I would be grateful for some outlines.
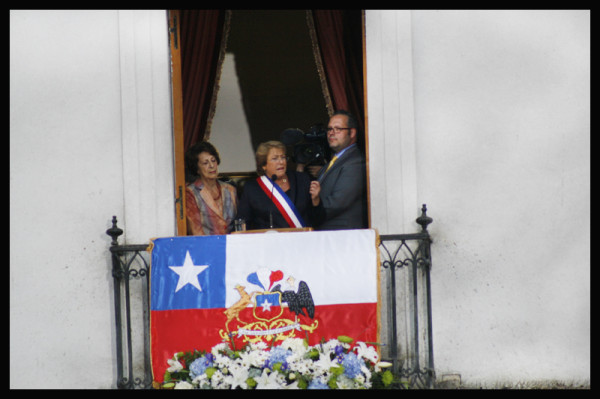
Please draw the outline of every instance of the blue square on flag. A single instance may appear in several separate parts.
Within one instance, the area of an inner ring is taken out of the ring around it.
[[[270,306],[280,306],[280,293],[271,293],[269,294],[262,294],[256,295],[256,304],[259,308],[260,307],[266,308]]]
[[[218,308],[225,308],[225,283],[226,261],[225,253],[226,243],[226,236],[205,236],[200,240],[196,237],[161,238],[154,240],[154,246],[152,251],[151,286],[151,310],[199,309]]]
[[[273,293],[269,293],[257,294],[255,297],[255,306],[253,310],[253,315],[257,320],[268,321],[275,319],[283,314],[283,309],[281,306],[281,292],[277,292]]]

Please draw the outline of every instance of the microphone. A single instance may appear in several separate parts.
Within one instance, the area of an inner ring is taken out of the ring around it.
[[[274,186],[276,184],[277,176],[278,175],[274,174],[271,176],[272,184],[273,184],[271,192],[271,201],[272,203]],[[272,229],[274,228],[273,223],[273,217],[271,209],[271,207],[269,207],[269,214],[270,228]]]

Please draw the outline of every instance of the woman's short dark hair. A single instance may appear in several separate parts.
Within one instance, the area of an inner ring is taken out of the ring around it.
[[[202,141],[195,144],[189,148],[184,157],[185,169],[186,181],[191,182],[195,181],[198,177],[198,157],[201,152],[206,152],[210,154],[216,158],[217,164],[220,164],[220,157],[218,152],[216,148],[210,143],[206,141]]]

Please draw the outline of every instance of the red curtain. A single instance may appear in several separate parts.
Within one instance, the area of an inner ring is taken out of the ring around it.
[[[214,109],[214,99],[220,72],[220,58],[225,30],[226,14],[225,10],[181,10],[180,14],[182,82],[183,121],[184,135],[184,151],[197,142],[202,141],[207,133]]]
[[[195,143],[208,137],[215,105],[216,91],[218,87],[221,59],[227,38],[229,13],[223,10],[180,10],[182,80],[184,83],[182,88],[184,129],[184,152]],[[316,38],[330,97],[334,110],[343,109],[355,115],[360,129],[359,145],[364,144],[364,107],[362,37],[362,10],[312,10]]]
[[[359,144],[364,144],[364,97],[363,74],[362,10],[313,10],[312,14],[323,67],[332,103],[334,110],[342,109],[350,112],[356,117],[361,134],[359,136]]]

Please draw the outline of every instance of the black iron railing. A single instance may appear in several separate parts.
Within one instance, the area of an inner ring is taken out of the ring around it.
[[[117,239],[124,231],[117,227],[117,218],[113,216],[111,228],[105,232],[112,237],[110,250],[112,261],[112,272],[114,288],[115,333],[117,364],[117,388],[125,389],[148,388],[152,387],[152,376],[150,364],[150,347],[149,338],[150,334],[149,321],[149,262],[147,250],[149,244],[139,245],[119,245]],[[132,310],[137,308],[137,312]],[[138,331],[141,326],[142,331]]]
[[[422,206],[422,215],[415,221],[423,227],[421,233],[384,235],[380,236],[381,271],[382,287],[382,302],[381,311],[385,334],[383,355],[393,363],[394,372],[402,378],[403,382],[399,387],[433,388],[435,383],[432,328],[431,287],[430,281],[431,259],[431,239],[426,227],[434,220],[427,216],[426,204]]]
[[[382,331],[382,359],[392,362],[395,375],[401,376],[402,383],[397,384],[397,388],[433,388],[435,383],[433,355],[430,272],[431,266],[431,239],[426,227],[433,221],[426,214],[427,208],[423,205],[421,216],[415,221],[423,227],[420,233],[380,235],[380,249],[382,294],[381,309]],[[152,376],[150,363],[149,292],[149,259],[148,244],[136,245],[118,245],[118,237],[124,233],[117,225],[117,219],[113,216],[111,228],[105,232],[113,238],[110,247],[114,288],[115,333],[117,364],[116,386],[121,389],[152,388]]]

